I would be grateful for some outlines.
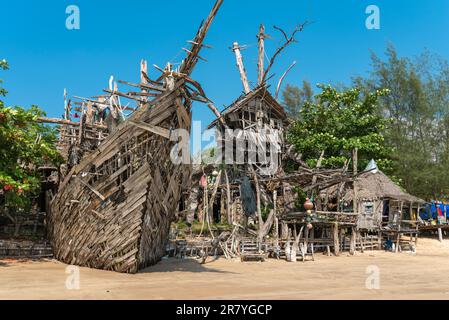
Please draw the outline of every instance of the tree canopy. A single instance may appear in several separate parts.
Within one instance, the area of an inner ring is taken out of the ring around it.
[[[372,93],[364,93],[358,88],[347,89],[340,91],[329,85],[318,85],[322,92],[315,96],[314,101],[306,101],[299,111],[298,118],[289,130],[287,138],[289,142],[295,146],[296,150],[302,154],[303,160],[311,166],[315,166],[323,151],[322,167],[341,167],[346,161],[352,157],[352,150],[358,149],[360,166],[366,165],[370,159],[375,158],[380,164],[387,165],[389,150],[385,145],[382,133],[386,128],[388,120],[379,115],[379,98],[387,94],[388,90],[377,90]]]
[[[354,83],[363,87],[367,91],[388,88],[391,92],[380,99],[381,113],[384,117],[392,120],[390,125],[385,132],[386,144],[393,147],[391,173],[400,178],[402,186],[410,192],[425,199],[449,199],[449,180],[445,177],[449,169],[449,67],[447,61],[438,56],[426,51],[414,59],[399,56],[395,48],[391,44],[386,49],[385,60],[372,53],[372,70],[367,78],[355,78]]]
[[[18,106],[5,106],[4,102],[1,98],[6,96],[7,92],[4,88],[0,87],[0,151],[0,191],[0,204],[11,206],[26,206],[29,202],[30,196],[34,194],[39,188],[40,181],[37,169],[40,165],[49,164],[58,165],[62,159],[55,147],[56,137],[56,132],[53,127],[46,126],[37,122],[37,117],[44,116],[44,112],[36,106],[33,106],[27,110]],[[4,59],[0,63],[0,69],[5,70],[9,68],[8,64]]]
[[[290,85],[286,86],[282,93],[282,103],[285,109],[287,114],[290,118],[295,119],[298,117],[300,109],[305,102],[311,102],[313,98],[313,91],[309,82],[303,80],[302,88],[296,86]]]

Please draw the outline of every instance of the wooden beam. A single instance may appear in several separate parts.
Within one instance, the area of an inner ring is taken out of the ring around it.
[[[144,122],[140,122],[129,120],[128,120],[130,124],[145,130],[161,136],[167,139],[170,139],[170,131],[167,129],[149,124]]]
[[[104,89],[103,91],[109,93],[113,95],[115,95],[126,98],[139,102],[140,104],[144,104],[148,102],[147,101],[140,99],[139,99],[128,94],[116,91],[113,91],[108,89]]]
[[[147,84],[146,78],[145,78],[143,74],[147,74],[148,71],[147,66],[147,61],[143,59],[142,59],[140,63],[140,82],[143,84]],[[144,97],[149,93],[148,92],[146,89],[142,88],[141,91],[142,95],[144,96],[143,100],[147,103],[148,99]],[[146,104],[141,102],[140,104],[139,102],[140,107],[142,107]],[[153,96],[155,96],[154,94]]]
[[[88,188],[103,201],[107,200],[106,199],[101,193],[92,187],[92,186],[85,182],[80,178],[79,179],[79,180],[82,184]]]
[[[265,57],[264,40],[266,35],[265,34],[265,25],[261,24],[259,29],[259,33],[257,37],[258,39],[258,50],[259,48],[258,57],[258,85],[262,84],[264,75],[264,63]]]
[[[223,0],[217,0],[214,6],[210,12],[204,23],[200,27],[195,37],[192,41],[192,46],[189,51],[191,52],[184,60],[180,68],[180,73],[190,74],[193,70],[198,60],[198,55],[202,48],[204,40],[209,29],[217,13],[223,2]]]
[[[67,120],[59,119],[60,118],[55,118],[39,117],[37,120],[38,122],[43,123],[50,123],[57,124],[74,126],[78,127],[80,125],[79,122],[75,122]],[[86,124],[87,127],[90,127],[100,129],[107,130],[107,126],[103,125],[95,124],[94,125]]]
[[[277,99],[279,94],[280,89],[283,81],[286,76],[296,64],[296,61],[294,61],[284,73],[281,77],[278,83],[275,95],[275,99]],[[263,75],[262,76],[263,78]]]
[[[243,59],[242,55],[240,51],[240,48],[237,42],[234,42],[233,46],[233,50],[235,54],[236,58],[236,62],[239,69],[240,74],[242,83],[244,88],[244,91],[247,95],[251,90],[248,81],[245,68],[244,69]]]

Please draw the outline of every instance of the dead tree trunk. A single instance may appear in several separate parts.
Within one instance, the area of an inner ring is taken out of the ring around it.
[[[274,220],[275,213],[274,210],[271,210],[266,222],[261,226],[260,226],[258,234],[258,240],[259,242],[263,242],[264,239],[269,233],[272,228]]]
[[[239,44],[235,41],[233,45],[233,50],[235,54],[236,58],[237,65],[239,69],[240,74],[243,86],[244,86],[244,91],[247,95],[251,90],[248,81],[245,68],[244,69],[243,59],[240,50]]]

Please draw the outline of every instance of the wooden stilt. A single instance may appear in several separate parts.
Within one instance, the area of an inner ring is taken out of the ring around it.
[[[396,243],[395,253],[398,253],[399,251],[400,241],[400,237],[401,237],[399,232],[398,231]]]
[[[351,228],[351,232],[350,249],[350,254],[353,255],[355,254],[356,248],[356,232],[355,227],[353,227]]]
[[[337,256],[339,256],[340,250],[339,236],[339,232],[338,223],[335,223],[333,227],[333,232],[334,250],[334,254]]]
[[[363,236],[361,232],[358,232],[358,237],[360,241],[361,251],[363,254],[364,252],[364,240]]]

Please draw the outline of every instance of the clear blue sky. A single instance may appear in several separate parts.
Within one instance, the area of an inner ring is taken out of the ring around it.
[[[0,1],[0,59],[6,58],[10,62],[11,70],[0,73],[9,92],[6,103],[28,107],[36,103],[51,116],[59,116],[62,112],[62,90],[66,87],[71,95],[90,96],[98,94],[107,87],[110,74],[121,80],[139,81],[139,60],[144,57],[151,64],[164,65],[166,61],[177,62],[181,61],[180,50],[188,39],[192,39],[201,20],[206,16],[214,0],[178,1],[113,1],[109,0],[37,1]],[[207,94],[220,107],[233,101],[243,90],[233,55],[229,48],[233,42],[250,45],[243,53],[250,80],[256,81],[256,34],[260,23],[264,23],[273,39],[267,42],[267,52],[270,56],[281,39],[271,26],[277,25],[291,31],[296,24],[308,20],[315,22],[298,35],[299,43],[291,47],[279,58],[273,71],[277,74],[276,80],[294,59],[299,63],[286,79],[286,83],[299,84],[304,78],[312,83],[348,83],[353,75],[364,75],[370,67],[370,49],[379,54],[383,53],[388,42],[395,44],[400,55],[414,56],[426,48],[449,59],[449,1],[445,0],[343,0],[339,1],[321,0],[281,0],[259,1],[225,0],[206,40],[214,48],[201,53],[209,62],[200,62],[192,76],[202,83]],[[381,9],[381,30],[367,30],[365,26],[365,8],[372,3]],[[71,4],[79,5],[81,13],[81,30],[67,30],[65,8]],[[209,122],[214,118],[205,105],[195,105],[193,119]],[[158,73],[152,68],[152,76]]]

